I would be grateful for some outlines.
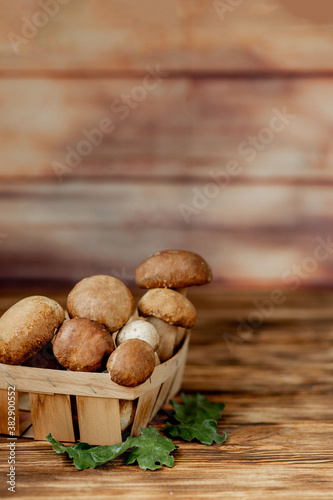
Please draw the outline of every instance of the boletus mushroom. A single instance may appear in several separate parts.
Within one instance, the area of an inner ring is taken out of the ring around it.
[[[96,275],[84,279],[77,284],[68,295],[67,304],[68,311],[71,318],[86,318],[106,325],[110,332],[114,332],[120,329],[129,319],[133,313],[134,303],[133,297],[130,291],[123,282],[114,277],[102,275]]]
[[[49,298],[42,296],[32,296],[23,299],[15,304],[4,313],[0,319],[0,363],[20,365],[24,363],[31,358],[47,344],[51,341],[57,328],[63,323],[65,316],[63,308],[55,301]]]
[[[122,329],[118,333],[116,337],[116,345],[118,346],[125,341],[131,339],[136,338],[145,341],[156,351],[159,345],[159,335],[156,330],[154,326],[148,322],[144,320],[140,319],[141,320],[136,320],[124,325]]]
[[[91,372],[105,369],[106,362],[110,355],[114,350],[115,346],[111,335],[105,326],[95,321],[83,318],[74,318],[63,323],[57,334],[53,343],[53,352],[58,362],[64,367],[70,370],[76,371]]]
[[[107,363],[107,369],[110,375],[112,381],[119,385],[127,387],[134,387],[143,383],[151,376],[155,367],[155,354],[153,348],[145,341],[138,339],[129,339],[120,344],[111,355]]]
[[[203,257],[191,251],[179,250],[166,250],[154,254],[143,261],[136,270],[136,282],[139,287],[147,289],[156,288],[170,288],[186,296],[188,287],[203,285],[212,281],[212,272],[210,267]],[[175,348],[181,343],[186,333],[186,329],[179,326],[176,333]]]
[[[210,267],[206,261],[199,255],[191,251],[179,250],[166,250],[154,254],[147,258],[137,267],[135,276],[136,284],[141,288],[149,289],[156,288],[171,288],[184,293],[187,287],[202,285],[209,283],[212,279],[212,272]]]
[[[160,345],[156,351],[162,363],[170,358],[174,353],[174,349],[177,344],[178,327],[189,329],[193,327],[196,321],[196,310],[192,303],[184,296],[173,290],[165,288],[149,289],[141,298],[138,304],[138,310],[140,315],[146,317],[148,321],[156,328],[160,338]]]

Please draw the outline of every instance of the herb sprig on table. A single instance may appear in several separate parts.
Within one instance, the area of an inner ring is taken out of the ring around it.
[[[123,443],[107,446],[94,446],[81,442],[72,446],[64,445],[48,434],[47,439],[53,446],[53,450],[58,453],[67,453],[72,460],[77,469],[82,470],[103,465],[120,456],[132,448],[126,459],[126,464],[138,463],[139,467],[144,470],[156,470],[165,465],[169,467],[174,467],[174,457],[169,454],[179,448],[168,438],[160,434],[156,428],[150,426],[146,428],[140,428],[141,434],[138,438],[129,436]],[[227,433],[217,434],[217,421],[220,417],[225,405],[221,403],[210,402],[206,397],[198,393],[192,397],[188,397],[182,392],[181,397],[184,404],[179,404],[175,400],[171,400],[174,411],[169,420],[163,428],[164,432],[172,437],[176,437],[187,441],[198,440],[201,444],[210,445],[214,443],[223,443],[227,437]]]

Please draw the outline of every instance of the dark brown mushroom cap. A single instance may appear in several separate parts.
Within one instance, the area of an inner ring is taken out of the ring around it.
[[[75,318],[65,322],[59,330],[53,344],[53,351],[57,360],[61,365],[70,370],[89,372],[96,371],[105,368],[106,361],[115,348],[113,340],[111,335],[105,326],[95,321],[81,318]]]
[[[62,323],[65,317],[65,313],[62,307],[55,301],[47,297],[41,296],[31,296],[23,299],[15,304],[4,313],[0,319],[0,362],[11,364],[22,364],[31,358],[47,344],[53,337],[56,330]]]
[[[148,289],[153,288],[182,288],[197,285],[202,285],[211,282],[212,278],[212,272],[210,267],[206,261],[199,255],[190,251],[178,250],[165,250],[157,253],[147,258],[140,264],[136,270],[136,283],[139,287]]]
[[[107,370],[109,371],[111,380],[120,385],[128,387],[134,387],[143,383],[151,376],[155,367],[155,353],[151,346],[145,341],[138,339],[129,339],[118,346],[111,355],[107,363]]]
[[[141,298],[138,304],[138,310],[140,315],[145,317],[154,316],[169,324],[186,328],[191,328],[195,325],[196,319],[196,310],[192,303],[183,295],[173,290],[166,288],[155,288],[147,291]]]
[[[116,278],[110,276],[96,275],[84,279],[78,283],[68,295],[67,304],[69,315],[73,318],[77,317],[90,319],[106,325],[111,333],[118,330],[129,320],[134,308],[134,302],[132,294],[125,284]]]

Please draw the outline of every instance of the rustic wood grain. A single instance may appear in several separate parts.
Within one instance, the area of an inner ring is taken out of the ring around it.
[[[96,274],[112,274],[129,284],[133,284],[135,268],[148,255],[165,248],[180,248],[193,250],[204,256],[213,268],[214,284],[222,284],[231,288],[274,287],[290,290],[313,286],[330,286],[333,279],[333,271],[330,246],[333,208],[330,188],[303,187],[299,192],[288,186],[247,186],[231,185],[190,218],[189,223],[185,221],[179,208],[182,203],[192,206],[193,188],[204,188],[204,184],[174,185],[165,183],[142,186],[132,183],[79,183],[57,186],[46,184],[7,186],[1,190],[0,203],[1,231],[8,236],[0,244],[1,284],[49,280],[60,283],[65,281],[69,287],[85,276]],[[314,251],[318,246],[318,237],[328,244],[328,250],[323,248],[320,253],[322,260],[313,262]],[[303,277],[295,280],[293,266],[302,266],[304,261],[310,272],[303,272]]]
[[[48,180],[64,190],[71,179],[106,179],[110,182],[132,180],[141,185],[155,181],[163,182],[168,178],[172,183],[211,182],[213,173],[220,173],[224,183],[228,163],[238,161],[241,171],[231,177],[231,183],[254,183],[287,184],[296,187],[314,183],[321,186],[332,180],[333,169],[331,135],[333,120],[327,105],[332,95],[333,83],[331,78],[286,79],[244,78],[239,79],[217,79],[165,78],[139,102],[131,101],[132,109],[122,110],[116,100],[129,94],[142,84],[142,78],[54,80],[28,79],[0,79],[2,114],[0,130],[3,141],[0,163],[0,180]],[[89,155],[83,154],[71,163],[66,161],[67,148],[79,149],[85,137],[82,131],[90,132],[106,119],[112,120],[113,131],[104,133],[102,142],[97,137]],[[266,135],[251,152],[244,142],[258,135],[263,128],[269,127],[275,110],[294,116],[284,123],[279,119],[272,124],[280,129],[270,137]],[[64,164],[66,168],[61,186],[54,170],[54,161]]]
[[[129,499],[178,498],[182,500],[214,498],[264,499],[327,499],[333,495],[332,450],[330,437],[333,430],[331,413],[332,401],[332,385],[331,354],[332,334],[331,321],[321,319],[319,313],[320,308],[327,319],[332,315],[333,293],[295,293],[289,296],[289,307],[283,304],[279,315],[255,333],[256,341],[239,346],[231,353],[223,344],[223,329],[232,326],[231,314],[249,314],[253,300],[263,299],[264,295],[213,293],[197,292],[198,316],[204,318],[198,327],[193,328],[183,388],[188,394],[200,390],[213,401],[227,403],[219,424],[219,431],[226,431],[229,437],[224,444],[211,446],[175,441],[179,448],[175,454],[175,468],[151,472],[142,470],[137,466],[125,466],[123,457],[95,470],[77,471],[65,456],[53,453],[50,444],[21,438],[16,442],[17,472],[17,498],[77,498],[122,498]],[[167,405],[156,416],[152,423],[160,430],[172,406]],[[6,438],[0,438],[3,459],[0,463],[1,473],[8,473]],[[0,299],[0,311],[5,308],[13,297]],[[6,497],[6,486],[2,484],[2,492]],[[64,295],[59,295],[60,302],[64,302]]]
[[[170,71],[186,72],[194,74],[209,72],[213,74],[262,71],[268,73],[286,72],[297,73],[312,71],[332,72],[332,32],[331,25],[333,18],[329,3],[320,0],[319,5],[313,5],[313,17],[307,8],[295,8],[295,0],[282,0],[273,4],[265,1],[249,0],[245,2],[222,2],[182,0],[173,0],[167,3],[160,1],[144,0],[138,5],[130,0],[109,2],[105,0],[84,1],[72,0],[59,8],[55,15],[47,17],[45,25],[35,30],[31,38],[19,43],[16,52],[8,37],[10,32],[20,36],[25,25],[22,16],[32,21],[41,9],[38,0],[25,3],[18,0],[8,3],[2,0],[1,4],[3,13],[0,26],[0,47],[2,55],[2,72],[18,73],[34,71],[38,74],[47,75],[61,73],[66,75],[85,74],[90,76],[97,74],[116,74],[120,72],[142,72],[147,65],[158,62]],[[321,22],[317,21],[316,10],[322,13]],[[223,4],[230,10],[224,13]]]
[[[143,395],[138,398],[137,408],[131,430],[131,436],[138,436],[141,434],[140,427],[146,427],[150,420],[150,416],[152,412],[157,398],[160,390],[160,386],[147,393]]]
[[[71,409],[70,396],[57,394],[52,396],[48,395],[30,393],[31,416],[34,433],[34,437],[39,440],[45,440],[49,432],[57,439],[61,441],[75,442],[74,432]]]
[[[116,444],[121,442],[120,420],[119,405],[119,400],[115,399],[93,398],[93,399],[86,397],[76,396],[80,439],[81,441],[96,445],[109,445]]]

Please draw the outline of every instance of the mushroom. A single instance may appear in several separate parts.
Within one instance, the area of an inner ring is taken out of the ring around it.
[[[129,319],[133,313],[134,303],[133,297],[126,285],[116,278],[110,276],[96,275],[84,279],[78,283],[68,295],[67,306],[68,311],[71,318],[85,318],[93,320],[106,325],[110,332],[114,332],[120,329]]]
[[[153,348],[145,341],[138,339],[129,339],[120,344],[111,355],[107,363],[107,369],[110,374],[111,380],[117,384],[128,387],[134,387],[143,383],[151,376],[155,367],[155,354]]]
[[[144,320],[140,319],[126,324],[118,333],[116,337],[116,345],[118,346],[125,341],[130,339],[135,338],[145,341],[150,344],[154,351],[156,351],[159,345],[159,335],[153,325]]]
[[[162,363],[170,358],[173,354],[176,343],[176,339],[178,331],[178,327],[189,329],[193,327],[196,321],[196,311],[193,305],[185,296],[180,294],[173,290],[164,288],[149,289],[141,298],[138,304],[138,310],[140,315],[146,317],[148,322],[154,325],[160,337],[160,345],[156,351]]]
[[[161,363],[171,358],[173,355],[176,343],[178,332],[178,327],[169,324],[163,321],[156,317],[151,316],[147,318],[147,322],[154,326],[158,332],[160,340],[159,346],[156,353],[159,357]]]
[[[154,288],[171,288],[176,290],[185,295],[186,295],[186,288],[192,286],[204,285],[212,280],[212,272],[210,267],[206,261],[200,256],[194,252],[181,250],[166,250],[154,254],[143,261],[136,270],[135,280],[137,285],[141,288],[149,289]]]
[[[23,364],[31,358],[47,344],[51,341],[57,328],[63,323],[65,316],[63,308],[55,301],[49,298],[42,296],[31,296],[24,299],[15,304],[4,313],[0,319],[0,362],[11,364]]]
[[[136,407],[134,401],[130,400],[119,400],[120,418],[120,422],[121,432],[123,432],[127,430],[132,423],[134,419]]]
[[[90,372],[104,369],[107,359],[114,350],[114,343],[111,335],[105,326],[95,321],[82,318],[75,318],[65,322],[59,330],[54,341],[53,346],[54,355],[59,363],[68,370]]]
[[[166,250],[154,254],[143,261],[136,270],[136,284],[141,288],[149,289],[154,288],[171,288],[184,295],[187,296],[187,287],[203,285],[212,281],[212,272],[210,267],[206,261],[199,255],[191,251],[177,250]],[[186,329],[179,327],[176,332],[175,348],[181,343],[185,335]]]

